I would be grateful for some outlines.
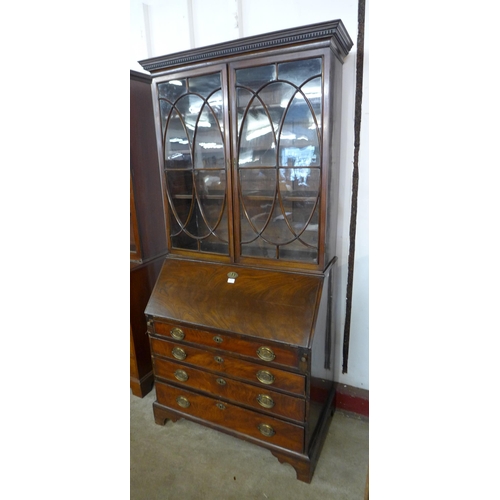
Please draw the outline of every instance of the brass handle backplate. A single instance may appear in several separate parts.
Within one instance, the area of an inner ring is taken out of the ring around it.
[[[183,340],[185,336],[183,330],[177,327],[174,327],[170,332],[171,337],[172,337],[177,340]]]
[[[187,373],[183,370],[179,369],[174,372],[174,374],[175,378],[180,381],[183,382],[187,381],[189,377]]]
[[[275,359],[275,355],[273,351],[268,347],[266,347],[262,346],[257,349],[257,354],[259,358],[265,361],[271,361]]]
[[[182,407],[184,408],[188,408],[190,406],[190,402],[189,401],[186,397],[182,396],[178,396],[176,399],[177,404]]]
[[[263,370],[259,370],[256,374],[257,379],[262,383],[268,385],[273,384],[275,378],[270,372]]]
[[[219,336],[214,336],[213,339],[215,342],[219,344],[223,342],[223,338]]]
[[[221,386],[225,386],[226,385],[226,381],[222,378],[217,378],[216,380],[217,384]]]
[[[261,423],[261,424],[258,425],[258,428],[261,433],[262,434],[267,437],[271,437],[275,435],[275,432],[271,425]]]
[[[265,408],[273,408],[275,404],[273,400],[270,396],[262,394],[257,395],[257,400],[260,405]]]
[[[224,359],[223,358],[219,356],[215,356],[214,359],[217,363],[221,363],[220,364],[224,362]]]
[[[179,347],[174,347],[172,350],[172,354],[174,357],[175,358],[179,360],[184,360],[187,356],[186,352],[181,348]]]

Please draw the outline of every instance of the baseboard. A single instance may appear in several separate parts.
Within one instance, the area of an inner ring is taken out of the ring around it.
[[[362,389],[339,383],[336,383],[335,405],[336,409],[353,413],[368,418],[369,416],[369,390]]]

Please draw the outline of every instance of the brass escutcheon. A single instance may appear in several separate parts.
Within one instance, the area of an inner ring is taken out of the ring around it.
[[[275,356],[274,352],[270,348],[262,346],[257,349],[257,354],[259,358],[265,361],[270,361],[274,360]]]
[[[221,386],[225,386],[226,385],[226,381],[222,378],[217,378],[216,380],[217,384]]]
[[[256,374],[257,379],[262,383],[268,385],[272,384],[274,382],[275,378],[271,373],[265,370],[259,370]]]
[[[177,404],[182,407],[184,408],[188,408],[190,405],[190,403],[187,398],[186,398],[182,396],[178,396],[176,399]]]
[[[216,404],[216,405],[219,409],[224,410],[226,409],[226,406],[223,404],[219,402],[217,403]]]
[[[177,340],[183,340],[185,336],[183,330],[177,327],[174,327],[170,332],[171,337],[172,337]]]
[[[213,339],[215,342],[219,344],[223,342],[223,338],[219,336],[214,336]]]
[[[187,381],[189,377],[187,373],[183,370],[179,369],[174,372],[174,374],[175,378],[180,381],[183,382]]]
[[[270,408],[274,407],[275,404],[273,400],[270,396],[262,394],[257,395],[257,400],[260,405],[265,408]]]
[[[224,361],[224,359],[223,358],[219,356],[215,356],[214,359],[217,363],[223,363]]]
[[[181,348],[179,347],[174,347],[172,350],[172,354],[174,357],[175,358],[179,360],[184,360],[187,356],[186,352]]]
[[[274,436],[275,432],[271,425],[261,423],[258,426],[259,431],[265,436],[267,437],[271,437]]]

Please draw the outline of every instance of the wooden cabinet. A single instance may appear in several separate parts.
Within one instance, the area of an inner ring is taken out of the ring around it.
[[[151,88],[151,76],[130,70],[130,384],[133,395],[142,397],[153,388],[153,374],[146,322],[144,311],[167,251],[167,247],[161,190],[161,180],[156,151],[156,143]]]
[[[153,406],[156,423],[184,417],[268,448],[279,460],[293,464],[299,479],[310,483],[328,427],[334,395],[333,372],[334,340],[332,302],[335,278],[342,65],[353,43],[339,20],[244,39],[140,62],[152,75],[158,160],[162,168],[162,194],[169,254],[165,261],[145,311],[153,359],[157,399]]]

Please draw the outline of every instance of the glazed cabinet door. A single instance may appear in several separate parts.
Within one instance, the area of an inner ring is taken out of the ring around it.
[[[159,141],[161,145],[160,162],[163,166],[163,182],[165,210],[168,215],[167,226],[170,252],[183,255],[196,253],[198,257],[203,254],[212,259],[229,260],[232,255],[232,233],[230,223],[231,212],[229,195],[231,184],[229,172],[229,154],[227,98],[227,86],[225,66],[219,65],[207,68],[172,74],[156,79],[157,121]]]
[[[321,207],[327,157],[323,145],[325,94],[324,87],[325,53],[316,51],[287,58],[282,56],[268,57],[259,61],[243,61],[232,63],[230,70],[231,86],[234,92],[234,99],[232,119],[235,180],[234,192],[235,206],[235,239],[237,260],[242,263],[266,259],[288,267],[295,262],[301,267],[322,265],[322,252],[321,229],[324,225]]]

